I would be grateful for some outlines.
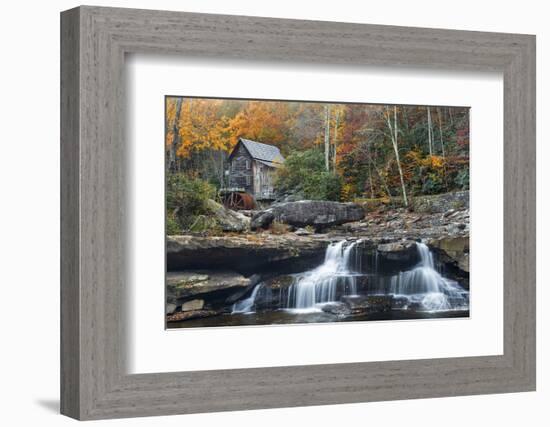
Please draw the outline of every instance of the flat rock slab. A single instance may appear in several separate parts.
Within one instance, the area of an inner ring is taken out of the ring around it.
[[[214,292],[233,290],[237,290],[241,288],[245,288],[250,284],[250,280],[238,273],[229,271],[213,272],[204,273],[200,272],[184,271],[182,272],[171,272],[167,273],[167,286],[169,294],[178,299],[188,299],[200,295],[210,294]],[[195,303],[191,309],[196,309],[199,303]]]
[[[274,235],[266,233],[254,234],[218,236],[197,236],[193,235],[171,236],[167,237],[167,264],[169,270],[231,269],[247,276],[267,270],[277,271],[285,273],[303,271],[319,264],[324,257],[325,251],[331,240],[324,238],[315,238],[311,236],[298,236],[292,233],[281,235]]]

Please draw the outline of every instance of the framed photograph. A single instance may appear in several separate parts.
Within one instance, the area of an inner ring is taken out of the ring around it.
[[[61,162],[62,166],[61,401],[61,412],[78,420],[283,407],[535,390],[535,36],[82,6],[61,14]]]
[[[447,107],[196,98],[166,96],[166,258],[167,262],[166,295],[167,328],[176,328],[461,317],[469,317],[469,107]]]

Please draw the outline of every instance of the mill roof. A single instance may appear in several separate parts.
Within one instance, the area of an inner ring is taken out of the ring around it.
[[[280,152],[279,148],[275,146],[246,139],[242,138],[239,138],[240,144],[241,142],[250,154],[253,159],[261,161],[269,166],[275,167],[278,166],[284,162],[284,159]]]

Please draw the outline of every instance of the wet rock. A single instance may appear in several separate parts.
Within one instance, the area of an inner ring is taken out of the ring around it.
[[[270,278],[261,282],[261,286],[256,294],[255,303],[255,307],[257,310],[286,308],[288,301],[289,289],[294,282],[294,277],[290,275],[282,275]]]
[[[250,294],[254,287],[263,279],[263,275],[259,274],[254,274],[248,278],[250,284],[245,288],[239,291],[234,292],[226,298],[225,303],[227,305],[232,305],[237,301]]]
[[[327,313],[329,313],[341,317],[348,316],[352,314],[352,312],[348,304],[341,302],[331,302],[322,305],[322,310]]]
[[[404,241],[400,241],[388,243],[382,243],[377,246],[377,251],[389,260],[394,259],[402,259],[404,256],[409,257],[416,254],[417,250],[416,243],[415,241],[406,240]]]
[[[359,312],[365,312],[370,309],[369,298],[368,296],[354,295],[349,295],[341,297],[341,301],[347,305],[351,311],[356,313]]]
[[[177,312],[166,317],[167,322],[176,322],[188,320],[193,319],[209,317],[214,316],[221,314],[221,311],[211,310],[194,310],[196,311]]]
[[[393,295],[367,295],[367,301],[372,312],[385,312],[391,310],[393,301]]]
[[[407,308],[409,303],[409,299],[405,297],[398,297],[394,296],[392,300],[392,304],[391,308],[394,309],[403,309]]]
[[[177,305],[172,303],[167,303],[166,306],[166,313],[167,315],[172,314],[176,311]]]
[[[294,282],[294,277],[290,275],[283,275],[275,277],[274,277],[263,282],[265,287],[269,287],[269,288],[278,290],[283,289],[288,289]]]
[[[183,303],[180,310],[185,312],[188,311],[201,310],[204,306],[204,300],[200,299],[195,299]]]
[[[302,200],[302,201],[279,203],[272,206],[268,209],[258,213],[252,218],[251,225],[251,229],[267,228],[275,220],[298,227],[303,227],[308,225],[321,228],[345,223],[347,222],[358,221],[364,218],[364,210],[360,205],[353,203],[344,203],[325,201],[318,201]]]
[[[345,304],[349,308],[351,315],[361,315],[373,313],[379,313],[386,312],[392,309],[393,303],[393,295],[351,295],[349,296],[343,296],[340,301]]]
[[[420,257],[418,251],[416,241],[406,240],[379,244],[376,249],[376,253],[377,257],[376,261],[377,265],[377,271],[382,272],[397,272],[397,271],[409,269],[420,261]]]

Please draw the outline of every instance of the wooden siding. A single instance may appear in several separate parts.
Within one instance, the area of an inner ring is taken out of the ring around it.
[[[233,187],[243,188],[251,194],[254,194],[253,169],[253,160],[247,150],[240,144],[236,152],[232,156],[230,160],[229,179],[229,186]]]
[[[274,185],[273,187],[275,169],[259,162],[255,161],[254,164],[254,187],[255,191],[254,195],[257,200],[274,199]]]
[[[236,188],[243,188],[249,193],[259,200],[272,199],[274,196],[274,190],[273,186],[275,169],[255,160],[241,142],[230,158],[229,177],[229,187]]]

